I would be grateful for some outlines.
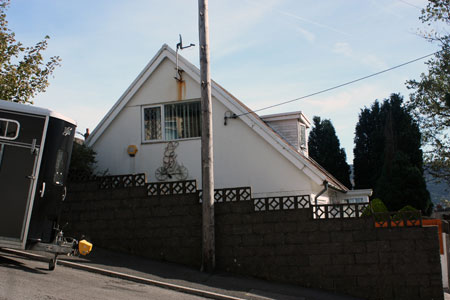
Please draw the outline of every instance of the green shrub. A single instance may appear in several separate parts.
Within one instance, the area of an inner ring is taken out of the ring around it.
[[[383,203],[381,199],[377,198],[375,198],[370,202],[368,207],[363,211],[362,216],[371,216],[375,211],[375,213],[388,212],[388,210],[384,203]]]
[[[412,206],[411,205],[408,205],[404,206],[401,210],[400,208],[399,212],[404,212],[408,211],[417,212],[418,210]]]
[[[395,220],[399,220],[403,219],[404,216],[406,216],[406,219],[418,219],[420,216],[420,211],[412,206],[410,205],[406,205],[398,211],[398,213],[393,216],[392,219]]]

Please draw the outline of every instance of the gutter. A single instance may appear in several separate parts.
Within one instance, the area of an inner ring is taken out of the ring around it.
[[[319,205],[317,204],[318,198],[319,197],[323,194],[328,190],[328,181],[324,180],[323,184],[324,188],[324,189],[321,190],[315,197],[315,206]]]

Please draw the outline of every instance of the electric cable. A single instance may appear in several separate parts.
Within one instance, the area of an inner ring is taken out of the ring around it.
[[[233,115],[232,118],[236,118],[245,115],[258,112],[264,110],[283,105],[297,101],[330,91],[335,89],[355,83],[387,72],[404,66],[423,59],[437,54],[438,53],[444,51],[442,50],[420,57],[398,65],[366,76],[338,85],[316,92],[297,98],[272,105],[244,113],[237,115]]]

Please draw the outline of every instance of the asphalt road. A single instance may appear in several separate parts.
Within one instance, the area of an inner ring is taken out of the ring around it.
[[[0,300],[72,300],[89,299],[93,300],[108,299],[124,299],[128,300],[143,299],[187,299],[185,300],[206,299],[201,297],[186,294],[153,286],[141,284],[119,279],[91,273],[62,266],[57,266],[54,271],[48,271],[48,264],[44,262],[35,261],[10,254],[0,253]]]

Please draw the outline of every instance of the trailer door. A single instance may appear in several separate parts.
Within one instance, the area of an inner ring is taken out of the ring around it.
[[[12,113],[7,114],[0,112],[0,246],[6,246],[16,248],[24,248],[26,243],[27,233],[35,189],[36,181],[39,169],[40,149],[46,122],[46,118],[38,116],[30,116]],[[12,133],[16,129],[16,136]]]

